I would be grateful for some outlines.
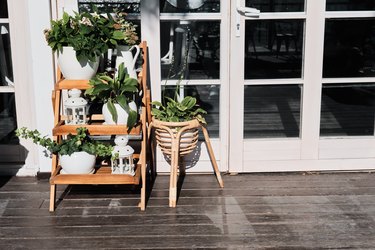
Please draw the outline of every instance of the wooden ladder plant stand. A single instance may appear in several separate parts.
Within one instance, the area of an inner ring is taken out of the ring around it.
[[[137,125],[129,132],[126,125],[103,125],[103,115],[92,115],[89,124],[77,125],[65,125],[65,117],[61,114],[62,106],[62,91],[74,88],[84,90],[90,87],[89,80],[65,80],[57,68],[58,78],[52,94],[52,98],[54,114],[54,121],[53,136],[54,140],[58,142],[62,140],[62,136],[70,134],[76,134],[76,128],[83,126],[87,128],[90,135],[135,135],[142,138],[141,143],[140,152],[133,155],[137,162],[135,169],[135,175],[123,174],[111,174],[111,166],[105,165],[97,167],[94,174],[60,174],[61,168],[59,164],[59,156],[53,155],[52,161],[52,168],[50,182],[50,205],[49,209],[51,212],[55,210],[56,192],[56,185],[61,184],[117,184],[122,184],[141,185],[140,201],[139,206],[141,210],[145,210],[146,204],[146,189],[147,147],[149,146],[148,139],[147,126],[150,122],[150,107],[148,98],[146,93],[150,93],[147,87],[147,68],[148,64],[147,43],[144,41],[139,45],[142,50],[143,60],[141,72],[137,75],[140,88],[143,92],[140,119]]]
[[[170,156],[171,160],[169,195],[169,207],[176,207],[177,199],[177,185],[180,156],[186,155],[195,150],[198,140],[198,129],[201,129],[203,133],[210,158],[213,168],[215,174],[220,187],[223,188],[224,186],[221,176],[214,154],[206,127],[197,120],[196,119],[184,122],[164,122],[153,118],[148,131],[150,136],[153,127],[155,130],[155,136],[159,146],[164,154]],[[161,138],[161,133],[166,133],[170,135],[171,141],[166,140],[165,138]],[[184,132],[190,132],[191,136],[184,137]]]

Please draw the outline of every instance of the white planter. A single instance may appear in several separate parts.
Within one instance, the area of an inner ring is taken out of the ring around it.
[[[119,125],[125,125],[127,124],[128,116],[129,116],[127,112],[118,104],[114,104],[116,108],[118,116],[117,122],[116,124],[112,118],[112,116],[107,107],[107,103],[106,102],[103,106],[102,111],[104,117],[105,123],[105,124],[112,125],[118,124]],[[130,109],[136,111],[137,113],[137,107],[134,101],[132,102],[130,102],[129,105]]]
[[[91,79],[96,73],[98,69],[99,65],[99,56],[95,62],[89,61],[88,59],[77,61],[76,54],[73,47],[63,47],[62,51],[58,54],[58,63],[61,71],[65,79],[75,80],[80,79]]]
[[[116,69],[118,70],[119,65],[123,62],[126,69],[130,77],[137,79],[137,75],[135,67],[135,64],[140,53],[140,48],[138,45],[130,46],[119,45],[117,48]],[[134,57],[132,51],[135,50],[135,52]]]
[[[64,174],[89,174],[94,172],[95,170],[94,168],[96,160],[96,156],[86,153],[88,152],[76,152],[70,155],[64,155],[60,156],[60,164],[62,168],[61,173]]]

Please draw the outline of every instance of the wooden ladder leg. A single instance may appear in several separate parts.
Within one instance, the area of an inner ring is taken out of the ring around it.
[[[139,206],[141,210],[141,211],[145,211],[146,207],[146,190],[147,192],[146,186],[147,182],[146,178],[147,178],[146,174],[147,166],[146,155],[146,151],[147,143],[145,139],[143,139],[142,144],[141,155],[140,153],[141,172],[142,185],[141,190],[141,200]],[[143,131],[144,135],[146,131],[146,129],[145,128]]]
[[[172,140],[171,159],[171,170],[170,183],[169,202],[169,206],[172,207],[176,207],[177,201],[177,176],[179,160],[179,146],[180,138],[173,138]]]
[[[216,161],[213,150],[211,145],[209,136],[207,130],[204,126],[201,126],[205,139],[206,144],[211,161],[216,177],[219,184],[222,189],[224,187],[223,180],[222,180],[220,172]]]
[[[50,187],[50,205],[49,210],[50,212],[54,212],[55,211],[55,207],[56,193],[56,186],[55,184],[51,184]]]
[[[176,207],[177,201],[177,177],[178,159],[178,152],[172,152],[171,166],[170,180],[169,201],[169,207]]]

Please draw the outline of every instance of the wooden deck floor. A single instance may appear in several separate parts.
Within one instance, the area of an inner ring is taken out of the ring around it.
[[[47,181],[26,177],[0,177],[0,249],[201,249],[335,249],[375,249],[375,174],[365,173],[306,174],[299,173],[285,174],[243,174],[235,176],[224,175],[225,188],[220,190],[213,175],[187,175],[184,180],[177,208],[168,208],[168,176],[158,176],[152,190],[146,211],[142,212],[136,207],[138,200],[138,191],[119,186],[58,186],[58,196],[65,195],[54,213],[48,213],[49,186]]]

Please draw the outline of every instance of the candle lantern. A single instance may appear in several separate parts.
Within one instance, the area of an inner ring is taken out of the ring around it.
[[[64,102],[64,106],[65,112],[67,118],[65,123],[71,125],[81,124],[85,124],[86,122],[86,113],[87,101],[83,98],[81,96],[81,90],[77,89],[72,89],[68,91],[68,93],[69,98]]]
[[[127,145],[129,140],[127,135],[117,135],[115,139],[115,143],[116,145],[113,150],[112,153],[113,156],[111,162],[112,173],[115,174],[129,174],[133,176],[135,175],[134,167],[134,163],[133,156],[134,150],[131,146]]]

